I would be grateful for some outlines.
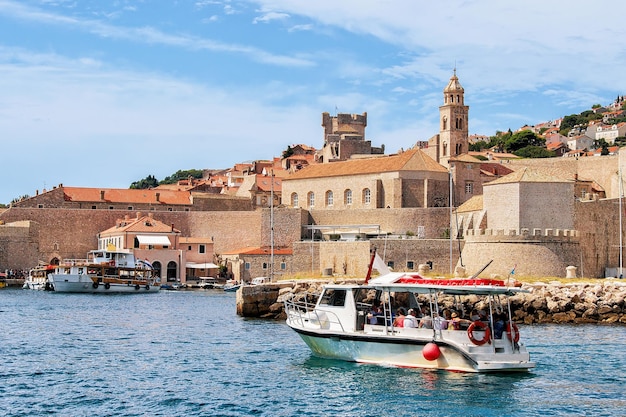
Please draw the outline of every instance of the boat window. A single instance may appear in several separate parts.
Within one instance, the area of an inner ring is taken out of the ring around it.
[[[344,306],[345,302],[346,294],[346,290],[336,289],[326,289],[323,294],[320,301],[320,305],[339,306]]]

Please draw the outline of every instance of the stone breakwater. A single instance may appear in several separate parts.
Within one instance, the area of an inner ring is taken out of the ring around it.
[[[511,313],[515,322],[527,324],[540,323],[626,323],[626,281],[605,279],[586,282],[566,283],[557,282],[545,283],[525,283],[521,286],[528,293],[519,293],[511,298]],[[295,297],[313,302],[327,281],[291,281],[243,287],[237,292],[237,314],[244,317],[252,317],[285,320],[283,301],[290,297]],[[485,308],[478,303],[478,297],[469,297],[463,302],[465,311],[470,311],[474,307]],[[454,306],[452,297],[441,297],[438,302],[441,308]],[[354,283],[360,281],[354,280],[347,280],[340,283]]]

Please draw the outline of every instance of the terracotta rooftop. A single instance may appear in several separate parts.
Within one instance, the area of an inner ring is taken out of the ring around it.
[[[490,185],[512,183],[519,183],[523,182],[527,183],[532,182],[557,183],[570,182],[572,181],[547,174],[538,170],[535,170],[525,167],[493,181],[486,183],[485,186]]]
[[[64,197],[66,201],[81,202],[99,202],[149,204],[178,205],[192,205],[189,191],[145,189],[129,189],[97,188],[63,187]]]
[[[160,221],[156,220],[151,216],[139,216],[135,218],[126,217],[117,221],[115,226],[100,233],[106,235],[114,233],[122,233],[126,232],[135,233],[180,233],[180,231]]]
[[[472,197],[461,205],[456,209],[457,213],[479,211],[483,209],[483,195],[477,195]]]
[[[447,170],[419,149],[412,149],[398,154],[328,163],[310,165],[294,173],[284,179],[286,181],[300,179],[331,177],[357,175],[381,173],[385,172],[406,171],[429,171],[447,173]]]

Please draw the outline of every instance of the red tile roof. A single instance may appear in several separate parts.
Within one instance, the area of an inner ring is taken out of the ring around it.
[[[310,165],[292,174],[284,179],[286,181],[291,180],[355,175],[372,174],[385,172],[406,171],[430,171],[447,173],[446,169],[419,149],[412,149],[401,153],[377,157],[357,159],[337,162]]]
[[[103,188],[62,187],[65,196],[65,200],[75,202],[96,202],[148,204],[177,205],[192,205],[191,196],[190,192],[186,191],[149,189],[125,189]]]

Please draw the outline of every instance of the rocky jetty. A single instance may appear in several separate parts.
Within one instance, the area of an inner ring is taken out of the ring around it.
[[[521,287],[529,292],[511,297],[511,312],[515,322],[528,324],[539,323],[626,323],[626,281],[610,279],[602,279],[585,282],[563,283],[555,281],[550,283],[522,283]],[[244,317],[254,317],[272,319],[285,319],[283,304],[285,299],[293,296],[313,302],[327,281],[313,280],[301,280],[242,287],[237,293],[237,314]],[[470,297],[464,303],[465,310],[470,312],[473,307],[482,308],[478,303]],[[441,308],[450,307],[454,304],[451,297],[444,297],[439,300]],[[358,280],[346,280],[341,283],[354,283]]]

